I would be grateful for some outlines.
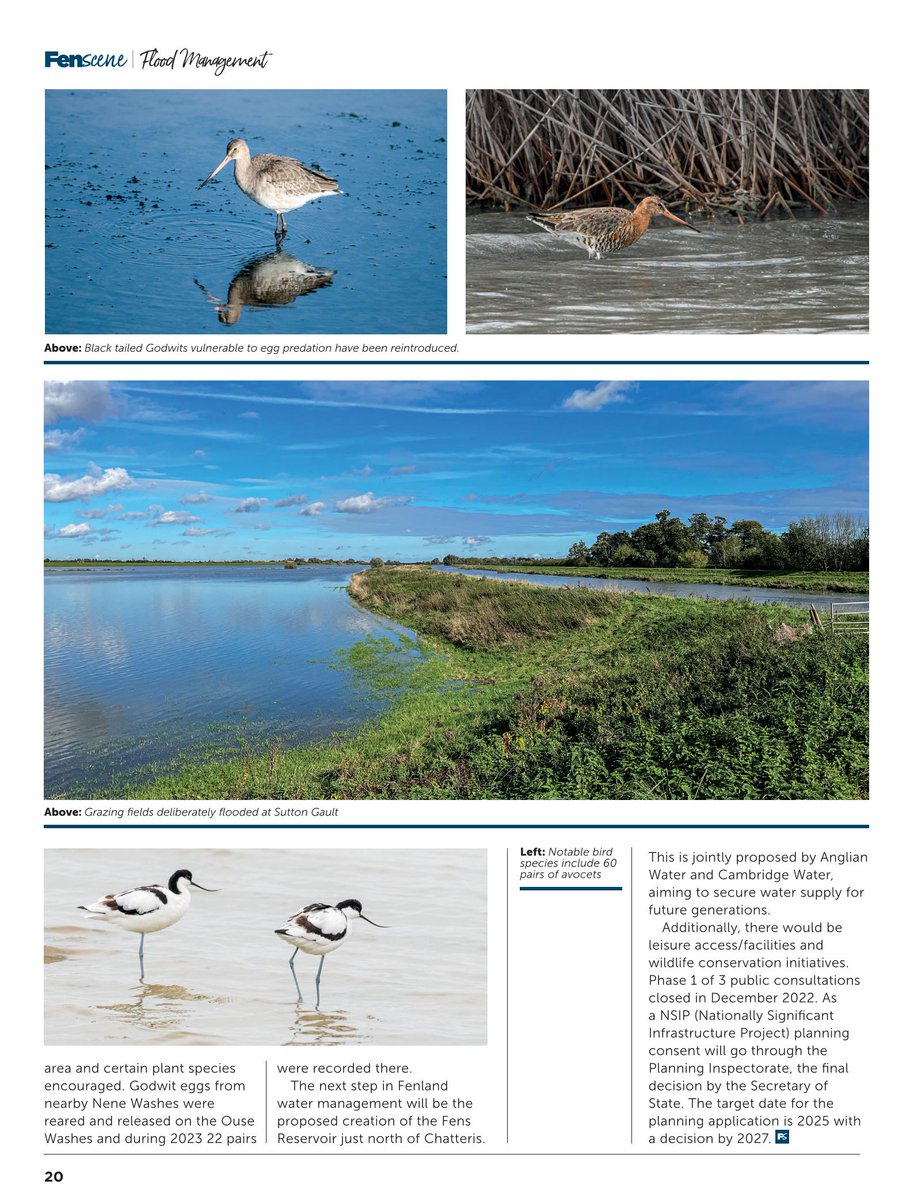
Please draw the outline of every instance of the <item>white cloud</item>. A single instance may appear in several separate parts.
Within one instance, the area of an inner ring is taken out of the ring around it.
[[[121,517],[116,519],[129,520],[152,520],[165,511],[161,505],[149,505],[145,510],[139,511],[123,511]]]
[[[367,492],[363,494],[336,501],[334,507],[337,512],[363,514],[376,512],[386,507],[406,505],[412,502],[414,497],[400,496],[378,497],[371,492]]]
[[[610,404],[627,402],[636,385],[630,383],[613,381],[597,383],[592,389],[578,389],[569,395],[562,403],[562,408],[566,409],[584,411],[598,411],[603,407]]]
[[[298,515],[307,516],[311,517],[320,515],[324,511],[325,507],[324,502],[318,501],[309,504],[299,509]]]
[[[235,508],[231,511],[238,513],[251,513],[258,512],[267,502],[266,498],[252,497],[247,497],[239,502]]]
[[[303,494],[298,494],[287,496],[274,501],[273,507],[277,508],[288,507],[296,507],[294,506],[305,504],[307,500],[307,495]]]
[[[260,419],[260,414],[255,411],[246,411],[239,414],[240,419],[244,419],[248,420],[253,419]]]
[[[186,511],[169,510],[161,513],[148,523],[153,526],[171,524],[180,525],[186,525],[200,522],[201,518]]]
[[[186,504],[202,504],[211,502],[214,498],[203,490],[195,493],[189,493],[182,496],[180,502]]]
[[[492,539],[486,536],[467,536],[462,539],[463,544],[470,547],[482,545],[490,543]]]
[[[66,479],[59,475],[50,473],[44,476],[44,497],[46,501],[53,502],[87,499],[110,491],[125,489],[135,486],[135,482],[124,468],[108,468],[102,471],[92,465],[91,473],[82,477]]]
[[[50,425],[66,419],[80,420],[95,423],[114,413],[117,407],[110,394],[109,386],[106,382],[85,380],[72,382],[49,381],[44,384],[44,423]]]
[[[103,519],[113,514],[122,512],[124,507],[120,504],[111,504],[100,509],[78,510],[77,515],[83,518],[90,519]]]
[[[92,532],[92,528],[90,524],[86,522],[75,524],[68,524],[62,527],[56,536],[63,538],[76,538],[83,537]]]
[[[176,421],[194,421],[199,419],[199,414],[191,411],[171,409],[162,406],[153,401],[138,400],[129,402],[127,413],[129,420],[134,422],[161,423]]]
[[[82,441],[87,432],[85,428],[79,428],[71,432],[67,432],[57,429],[46,430],[44,434],[44,452],[64,452],[74,448]]]

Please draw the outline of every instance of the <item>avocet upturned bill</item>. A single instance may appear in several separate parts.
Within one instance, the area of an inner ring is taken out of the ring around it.
[[[296,974],[294,960],[299,950],[308,955],[322,956],[316,976],[316,1007],[320,1007],[320,979],[324,963],[324,956],[342,945],[347,936],[350,919],[360,918],[379,928],[388,928],[372,921],[363,914],[361,901],[354,899],[340,901],[335,907],[315,902],[300,910],[289,919],[286,925],[273,931],[295,947],[289,963],[296,987],[299,1003],[303,999]]]
[[[140,969],[143,978],[143,950],[145,934],[165,929],[180,920],[189,908],[191,896],[188,885],[208,892],[219,891],[194,883],[191,871],[181,868],[172,874],[167,884],[142,885],[120,893],[104,895],[93,904],[78,907],[91,919],[101,920],[141,934],[139,949]]]

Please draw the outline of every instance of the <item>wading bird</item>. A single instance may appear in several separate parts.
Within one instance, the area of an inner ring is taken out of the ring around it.
[[[590,257],[600,259],[602,255],[620,250],[633,244],[645,234],[653,217],[663,216],[696,232],[701,232],[692,225],[671,213],[659,198],[647,197],[641,201],[633,212],[617,207],[585,208],[561,213],[539,213],[528,215],[528,219],[548,232],[567,235],[584,245]]]
[[[103,920],[132,932],[139,932],[141,936],[139,952],[141,978],[143,978],[143,950],[145,934],[158,931],[173,925],[187,912],[190,904],[189,886],[210,892],[220,890],[207,888],[194,882],[190,870],[180,869],[172,874],[167,884],[142,885],[120,893],[104,895],[93,904],[78,907],[91,919]]]
[[[342,194],[336,180],[291,158],[266,153],[252,157],[246,141],[239,139],[229,141],[224,159],[196,190],[201,189],[224,167],[233,160],[235,180],[241,191],[253,201],[276,214],[275,240],[280,243],[286,235],[287,227],[284,214],[322,196]]]
[[[302,1003],[302,996],[295,970],[294,960],[299,950],[306,954],[322,957],[316,976],[316,1007],[320,1007],[320,979],[324,963],[324,956],[342,945],[347,936],[350,919],[360,918],[379,928],[387,928],[372,921],[363,915],[361,902],[355,899],[348,899],[331,906],[320,903],[313,903],[300,910],[289,919],[286,925],[273,931],[295,947],[289,963],[297,990],[298,1002]]]

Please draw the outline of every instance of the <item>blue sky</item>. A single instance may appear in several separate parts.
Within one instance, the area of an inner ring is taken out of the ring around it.
[[[647,522],[663,507],[683,518],[699,510],[733,519],[753,518],[780,532],[792,520],[822,512],[868,513],[868,384],[847,382],[358,382],[128,383],[81,381],[45,384],[45,554],[49,557],[215,559],[305,556],[420,559],[447,554],[563,554],[574,540]]]

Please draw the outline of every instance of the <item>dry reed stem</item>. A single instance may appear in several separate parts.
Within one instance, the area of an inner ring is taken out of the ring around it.
[[[467,197],[475,201],[546,208],[576,204],[632,204],[648,193],[701,210],[763,216],[776,207],[792,215],[791,206],[805,203],[823,213],[833,201],[865,199],[868,194],[868,92],[863,90],[648,90],[644,91],[491,89],[471,91],[467,97]]]

